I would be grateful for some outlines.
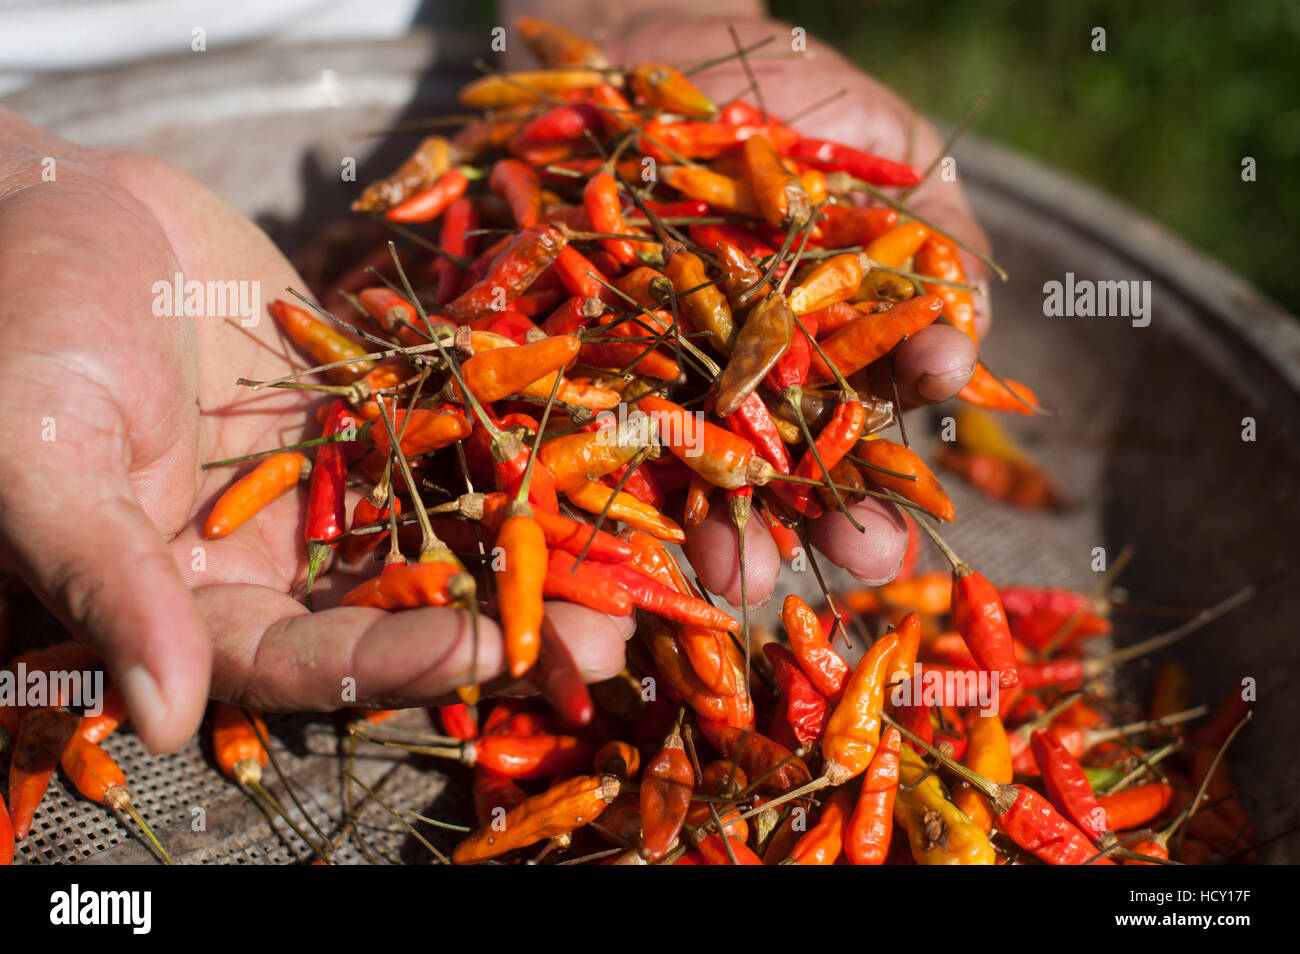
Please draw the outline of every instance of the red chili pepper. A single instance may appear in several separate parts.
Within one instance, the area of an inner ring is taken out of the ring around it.
[[[1058,813],[1046,799],[1028,786],[1016,784],[1008,787],[1017,794],[1009,809],[995,815],[998,826],[1019,846],[1029,851],[1049,865],[1080,865],[1091,860],[1098,853],[1085,834]],[[1091,862],[1096,865],[1115,864],[1109,858],[1103,857]]]
[[[473,710],[466,703],[461,702],[437,707],[439,720],[445,734],[461,740],[471,740],[478,737],[479,731],[476,717]]]
[[[595,232],[620,235],[636,234],[623,220],[617,181],[611,173],[602,171],[590,179],[584,189],[584,205],[588,218]],[[653,244],[623,239],[601,239],[601,245],[625,267],[640,264],[637,249],[649,250]]]
[[[806,675],[802,672],[796,659],[789,650],[777,643],[771,641],[762,648],[774,670],[778,685],[785,699],[785,717],[800,745],[809,746],[822,735],[829,712],[826,700],[814,687]]]
[[[694,772],[679,734],[675,728],[660,750],[647,763],[641,778],[640,809],[642,823],[641,856],[648,862],[657,862],[674,848],[691,804],[695,779]]]
[[[536,779],[579,772],[588,764],[592,756],[592,750],[588,743],[576,737],[559,735],[532,735],[528,736],[486,734],[465,744],[464,758],[470,765],[481,765],[500,774],[516,780]]]
[[[459,169],[450,169],[429,187],[411,196],[385,212],[385,217],[391,221],[403,223],[417,223],[430,221],[442,213],[453,202],[464,195],[470,180]]]
[[[717,224],[713,225],[694,225],[689,227],[688,234],[697,245],[706,249],[716,249],[721,241],[733,246],[749,259],[757,259],[775,255],[777,250],[766,243],[759,237],[742,226],[736,225]]]
[[[541,641],[540,650],[535,664],[527,676],[559,715],[571,726],[587,726],[595,714],[595,707],[584,680],[570,651],[549,620],[544,618],[540,631]]]
[[[954,567],[952,581],[951,615],[954,624],[963,637],[981,669],[999,674],[999,688],[1008,689],[1018,686],[1020,678],[1018,673],[1013,640],[996,588],[981,574],[964,564]]]
[[[478,229],[480,224],[479,212],[471,199],[463,197],[450,204],[443,215],[440,248],[449,255],[472,256],[476,238],[468,234]],[[435,297],[439,305],[444,305],[455,297],[461,289],[462,276],[460,268],[448,257],[438,256],[432,267],[437,284]]]
[[[889,662],[900,641],[897,631],[891,630],[875,642],[858,663],[844,688],[841,700],[830,717],[823,737],[824,775],[834,784],[842,784],[866,770],[879,743],[884,699],[885,679],[889,670]]]
[[[843,853],[845,838],[853,808],[853,794],[846,786],[835,791],[826,799],[816,825],[805,833],[797,842],[790,856],[796,862],[802,865],[834,865]]]
[[[543,590],[544,596],[569,601],[610,615],[623,616],[632,612],[635,603],[627,591],[603,572],[601,564],[589,560],[579,564],[574,556],[562,550],[552,549],[549,554],[548,565]]]
[[[586,129],[598,133],[602,127],[602,112],[593,105],[586,103],[574,103],[558,106],[531,121],[524,126],[521,133],[524,138],[540,142],[549,142],[582,138]]]
[[[819,215],[819,223],[822,234],[819,244],[832,248],[843,248],[866,245],[892,228],[897,224],[898,214],[895,210],[881,206],[861,208],[842,205],[825,205]]]
[[[552,266],[553,271],[558,275],[568,293],[572,296],[578,296],[584,299],[596,299],[603,302],[612,302],[618,297],[608,286],[609,279],[584,255],[571,245],[566,245],[560,252]]]
[[[759,455],[781,474],[790,473],[791,462],[787,449],[770,411],[756,392],[751,392],[733,413],[725,418],[728,428],[750,441]]]
[[[1077,826],[1094,842],[1100,841],[1109,828],[1105,811],[1099,805],[1081,765],[1065,748],[1055,736],[1039,729],[1031,735],[1031,747],[1048,795],[1052,802],[1073,824]]]
[[[524,294],[543,272],[549,268],[567,242],[563,235],[550,224],[522,229],[513,235],[488,267],[487,273],[445,306],[444,313],[452,321],[462,323],[490,311],[503,309],[506,304]]]
[[[14,839],[20,841],[26,838],[35,815],[66,747],[76,733],[79,719],[64,709],[43,708],[28,711],[23,717],[15,740],[9,771],[9,810]]]
[[[921,172],[907,164],[887,159],[841,144],[821,139],[804,138],[792,145],[786,154],[791,157],[820,167],[843,171],[870,184],[892,186],[911,186],[922,182]]]
[[[883,865],[889,853],[893,829],[893,808],[898,789],[901,735],[895,727],[889,727],[883,734],[878,748],[863,776],[861,791],[849,825],[845,840],[845,852],[850,863],[856,865]]]
[[[345,530],[347,517],[345,495],[347,470],[356,445],[346,448],[347,441],[322,444],[317,451],[312,470],[308,501],[308,511],[305,532],[309,561],[307,592],[310,594],[315,577],[321,565]],[[353,413],[343,401],[336,400],[328,407],[323,436],[331,437],[357,427]]]
[[[833,468],[854,448],[866,424],[867,414],[865,406],[857,400],[846,400],[838,405],[831,420],[823,429],[816,439],[817,455],[809,448],[794,471],[796,475],[816,480],[823,479],[824,473],[818,459],[828,468]],[[821,514],[821,505],[812,497],[815,489],[812,485],[796,485],[791,487],[779,486],[778,495],[800,513],[813,518]]]
[[[804,762],[792,753],[769,738],[749,729],[737,728],[709,718],[699,717],[697,723],[701,731],[712,746],[725,758],[739,765],[752,780],[766,779],[758,784],[759,791],[778,796],[810,782],[811,777]]]
[[[1104,811],[1110,829],[1117,831],[1136,828],[1146,825],[1166,810],[1173,798],[1173,787],[1164,783],[1149,783],[1097,798],[1097,803]]]
[[[723,631],[740,632],[740,623],[725,612],[698,598],[679,593],[629,566],[609,563],[599,563],[599,570],[627,592],[636,606],[669,620]]]

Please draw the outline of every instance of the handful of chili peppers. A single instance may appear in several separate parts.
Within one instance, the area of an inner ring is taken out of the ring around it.
[[[1082,656],[1084,641],[1110,631],[1103,602],[1065,591],[996,586],[949,549],[929,523],[955,519],[953,504],[926,463],[902,441],[882,437],[902,411],[890,393],[892,350],[929,323],[947,321],[976,340],[973,296],[954,240],[880,190],[920,184],[915,167],[803,134],[744,100],[716,105],[668,63],[611,69],[600,49],[551,25],[525,18],[517,25],[544,68],[483,76],[460,92],[463,106],[485,113],[448,137],[428,136],[393,174],[365,188],[353,208],[393,223],[405,250],[384,246],[309,297],[274,302],[271,315],[313,366],[275,381],[239,381],[252,389],[287,387],[322,392],[318,439],[208,466],[254,463],[218,500],[204,526],[209,539],[237,533],[272,502],[307,481],[308,594],[332,560],[379,564],[341,602],[377,608],[456,607],[498,619],[508,674],[531,682],[548,707],[508,699],[488,706],[474,681],[438,713],[441,732],[419,739],[385,729],[386,712],[354,720],[352,736],[470,765],[479,826],[455,848],[454,863],[523,857],[524,850],[622,864],[1112,863],[1241,854],[1255,839],[1215,752],[1236,723],[1224,714],[1188,737],[1181,726],[1198,714],[1167,688],[1147,722],[1110,728],[1113,707],[1095,685],[1115,659]],[[903,507],[950,560],[952,573],[914,575],[917,535],[903,575],[888,587],[837,595],[822,614],[794,595],[782,607],[783,643],[710,603],[669,547],[721,505],[739,531],[759,520],[787,557],[803,544],[803,522],[872,495]],[[21,838],[61,752],[66,771],[84,774],[98,740],[47,709],[17,720],[10,806]],[[623,674],[588,688],[545,611],[547,598],[638,620]],[[221,706],[213,741],[223,773],[283,814],[261,778],[269,750],[257,716]],[[1039,408],[1031,389],[980,366],[959,399],[971,408],[1027,414]],[[946,674],[992,690],[995,701],[926,696],[923,682]],[[332,846],[294,827],[325,861]],[[853,666],[842,651],[853,638],[865,652]],[[347,487],[365,490],[349,513]]]

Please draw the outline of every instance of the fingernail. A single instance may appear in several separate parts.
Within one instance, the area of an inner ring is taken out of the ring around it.
[[[152,674],[143,665],[137,664],[125,670],[116,681],[124,696],[133,722],[140,724],[159,724],[168,717],[168,708],[158,685]]]
[[[942,375],[924,374],[917,381],[916,390],[924,399],[932,401],[942,401],[952,396],[971,377],[975,367],[971,366],[957,369]]]

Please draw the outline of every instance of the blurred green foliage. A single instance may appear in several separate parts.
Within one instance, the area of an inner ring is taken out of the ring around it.
[[[1236,3],[1158,0],[1120,2],[1017,0],[770,0],[773,15],[802,26],[899,91],[926,114],[951,123],[960,122],[983,89],[993,95],[972,130],[1036,156],[1131,203],[1252,280],[1292,312],[1300,315],[1300,4],[1294,0],[1240,0]],[[1242,182],[1242,158],[1257,160],[1256,182]],[[1106,29],[1106,52],[1091,50],[1093,28]]]

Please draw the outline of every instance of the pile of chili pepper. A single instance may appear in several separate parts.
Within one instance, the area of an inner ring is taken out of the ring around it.
[[[976,338],[974,300],[955,239],[913,214],[887,191],[921,183],[917,168],[803,134],[749,102],[714,103],[669,63],[612,69],[598,48],[539,20],[518,24],[541,69],[486,75],[461,91],[461,104],[484,114],[449,136],[428,136],[393,174],[365,188],[353,208],[391,225],[403,247],[380,245],[347,270],[313,275],[316,296],[274,301],[270,313],[312,366],[280,379],[239,384],[320,391],[317,439],[207,466],[245,468],[206,517],[208,539],[237,534],[271,503],[306,481],[307,604],[317,576],[338,559],[378,571],[342,597],[345,605],[383,608],[458,607],[499,620],[509,674],[530,680],[547,704],[483,700],[473,682],[438,713],[441,731],[418,740],[384,726],[386,712],[353,721],[352,736],[471,766],[478,824],[451,856],[457,864],[542,853],[630,864],[1112,863],[1141,856],[1234,856],[1254,843],[1224,767],[1211,759],[1233,725],[1226,714],[1182,737],[1187,707],[1167,685],[1149,722],[1112,727],[1112,707],[1094,685],[1116,659],[1082,655],[1085,641],[1110,631],[1102,603],[1065,591],[997,586],[946,547],[929,524],[956,516],[939,480],[905,441],[882,436],[900,417],[890,357],[902,340],[941,320]],[[838,595],[821,614],[795,596],[782,609],[786,640],[769,639],[708,600],[670,548],[717,506],[737,525],[760,521],[787,558],[801,546],[804,521],[872,495],[902,506],[951,560],[952,573],[914,575],[917,534],[903,577],[884,588]],[[55,705],[15,718],[9,806],[20,839],[57,763],[97,802],[126,805],[89,728]],[[621,676],[588,688],[544,610],[548,598],[638,620]],[[214,716],[214,748],[223,773],[290,820],[261,779],[269,752],[258,717],[223,705]],[[1039,407],[1032,390],[981,365],[959,399],[970,407],[1028,415]],[[909,682],[950,672],[995,689],[995,704],[899,702]],[[325,862],[331,841],[294,828]],[[838,646],[854,638],[865,652],[853,666]],[[346,489],[360,484],[366,493],[348,512]],[[1213,784],[1194,797],[1201,771]]]

